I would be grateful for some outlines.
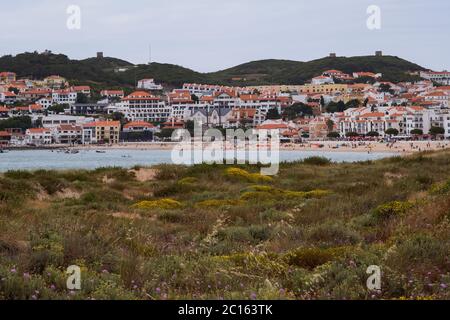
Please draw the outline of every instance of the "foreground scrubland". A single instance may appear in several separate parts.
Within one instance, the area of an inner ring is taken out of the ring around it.
[[[165,166],[132,169],[106,168],[93,171],[12,171],[0,175],[0,299],[442,299],[450,299],[450,156],[450,152],[443,151],[353,164],[333,164],[321,158],[311,158],[304,161],[282,165],[279,175],[272,177],[260,176],[256,166],[229,167],[201,165],[193,167]],[[66,267],[77,264],[82,270],[82,286],[80,291],[66,289]],[[378,291],[368,291],[366,268],[371,265],[379,265],[382,271],[382,288]]]

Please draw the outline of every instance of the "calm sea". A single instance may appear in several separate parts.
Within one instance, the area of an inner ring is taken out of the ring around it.
[[[0,153],[0,172],[11,170],[59,169],[93,169],[101,167],[119,167],[130,168],[137,165],[144,166],[149,166],[159,164],[168,164],[172,163],[171,156],[171,150],[133,150],[111,149],[104,152],[106,153],[98,153],[92,150],[82,150],[77,154],[65,154],[67,153],[48,150],[40,150],[10,151],[6,153]],[[334,162],[353,162],[379,159],[397,155],[393,153],[381,153],[337,152],[315,151],[280,151],[280,161],[294,161],[313,156],[318,156],[325,157]]]

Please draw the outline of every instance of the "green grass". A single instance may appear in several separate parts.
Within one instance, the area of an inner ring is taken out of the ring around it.
[[[450,153],[444,151],[370,162],[334,164],[315,158],[299,162],[282,164],[278,176],[262,181],[257,167],[246,165],[229,172],[230,167],[201,165],[193,167],[159,166],[155,181],[139,182],[131,171],[118,168],[103,168],[92,171],[10,171],[0,176],[0,299],[248,299],[255,296],[259,299],[450,299],[450,199],[447,194],[450,177]],[[381,292],[369,292],[365,286],[367,278],[366,270],[369,265],[380,265],[383,275]],[[66,267],[76,264],[82,268],[82,290],[70,292],[66,288]]]

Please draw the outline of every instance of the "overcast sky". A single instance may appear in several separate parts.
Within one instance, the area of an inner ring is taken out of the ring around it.
[[[149,44],[152,44],[152,61],[178,64],[199,71],[215,71],[253,60],[272,58],[305,61],[323,57],[334,51],[341,56],[373,54],[374,50],[383,50],[385,54],[396,55],[435,70],[450,69],[450,1],[445,0],[244,0],[37,0],[2,1],[0,12],[0,55],[48,49],[77,59],[91,57],[98,51],[103,51],[105,55],[121,58],[136,63],[146,63],[149,59]],[[73,4],[81,7],[81,30],[70,30],[65,26],[69,16],[66,12],[68,6]],[[369,30],[366,25],[368,16],[366,12],[368,5],[378,5],[381,10],[381,30]]]

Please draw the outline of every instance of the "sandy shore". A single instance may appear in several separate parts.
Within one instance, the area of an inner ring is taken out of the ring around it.
[[[450,141],[403,141],[392,143],[383,143],[371,141],[361,142],[326,141],[318,141],[299,144],[280,144],[280,150],[285,151],[315,151],[338,152],[351,152],[384,153],[394,153],[407,154],[424,151],[435,151],[450,148]],[[122,149],[129,150],[172,150],[178,143],[122,143],[113,145],[94,145],[76,146],[76,149],[91,150]],[[227,146],[227,149],[231,149],[233,146]],[[264,148],[264,146],[257,146],[260,148]]]

